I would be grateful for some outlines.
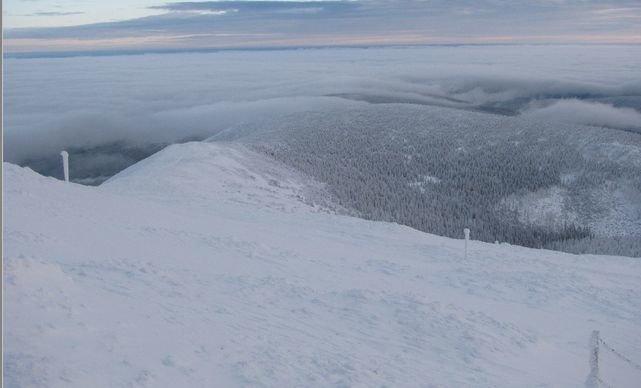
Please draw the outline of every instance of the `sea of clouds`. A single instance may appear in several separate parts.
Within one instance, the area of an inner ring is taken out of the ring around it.
[[[506,115],[527,115],[537,120],[559,121],[614,128],[641,133],[641,50],[628,46],[426,46],[418,47],[307,49],[68,57],[62,58],[6,58],[4,79],[4,160],[17,163],[56,155],[64,148],[96,147],[116,143],[138,146],[169,143],[196,138],[207,138],[250,122],[259,123],[263,120],[286,119],[288,115],[310,111],[331,112],[369,103],[405,103],[441,106]]]

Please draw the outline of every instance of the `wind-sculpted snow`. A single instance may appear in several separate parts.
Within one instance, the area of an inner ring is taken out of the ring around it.
[[[279,164],[237,145],[192,143],[170,147],[97,187],[68,184],[10,164],[4,163],[4,260],[4,384],[10,387],[48,387],[319,386],[449,386],[502,387],[527,386],[582,387],[588,374],[588,339],[592,330],[599,329],[603,338],[632,360],[641,360],[641,262],[634,258],[577,255],[471,241],[467,260],[463,258],[463,241],[426,234],[398,224],[370,221],[333,214],[305,203],[310,192],[320,194],[319,187]],[[600,358],[601,378],[614,387],[634,387],[641,377],[636,370],[604,351]]]
[[[431,233],[458,238],[465,227],[472,229],[476,238],[487,242],[502,241],[533,247],[552,246],[560,248],[563,240],[584,240],[585,252],[641,256],[639,233],[641,227],[641,137],[632,133],[582,126],[543,123],[525,118],[508,117],[421,106],[385,104],[336,112],[332,115],[317,113],[291,115],[284,121],[262,124],[253,136],[246,136],[241,140],[254,142],[257,148],[327,183],[331,191],[343,206],[357,210],[364,218],[397,222]],[[618,250],[596,238],[604,236],[630,239]],[[533,203],[533,193],[543,193],[542,202],[549,202],[546,209]],[[558,195],[547,198],[546,191]]]

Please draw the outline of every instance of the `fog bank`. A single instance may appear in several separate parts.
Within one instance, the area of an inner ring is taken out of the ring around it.
[[[625,46],[467,46],[458,47],[428,46],[390,48],[259,51],[95,57],[7,59],[5,66],[5,160],[17,163],[56,156],[63,148],[88,148],[120,143],[135,147],[169,143],[191,138],[206,138],[241,125],[308,111],[331,112],[373,102],[422,104],[511,115],[526,114],[541,120],[556,120],[626,129],[641,128],[641,82],[637,73],[641,63],[641,52]]]

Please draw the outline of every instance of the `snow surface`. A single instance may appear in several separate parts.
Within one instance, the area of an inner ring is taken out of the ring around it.
[[[209,143],[174,145],[117,175],[99,187],[88,187],[44,177],[29,170],[4,162],[4,381],[7,387],[146,387],[232,386],[469,387],[583,387],[588,373],[588,343],[591,330],[599,329],[604,340],[637,363],[641,360],[641,259],[619,257],[583,256],[471,241],[468,260],[463,258],[463,241],[422,233],[403,226],[333,214],[327,207],[306,205],[317,200],[323,189],[270,160],[236,145]],[[641,372],[602,349],[601,378],[613,387],[639,387]]]

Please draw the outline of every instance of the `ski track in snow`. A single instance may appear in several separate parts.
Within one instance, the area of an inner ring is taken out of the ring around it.
[[[190,143],[171,147],[130,168],[97,188],[64,183],[4,162],[4,328],[5,384],[9,387],[177,387],[181,386],[348,387],[582,387],[588,374],[588,339],[592,330],[599,329],[603,338],[634,360],[641,360],[641,260],[633,258],[577,255],[471,241],[467,260],[463,258],[463,241],[426,234],[395,224],[372,222],[335,214],[324,207],[305,204],[319,201],[321,188],[265,157],[231,144]],[[614,387],[639,387],[641,372],[602,351],[601,377]]]

